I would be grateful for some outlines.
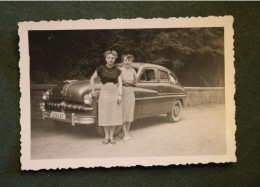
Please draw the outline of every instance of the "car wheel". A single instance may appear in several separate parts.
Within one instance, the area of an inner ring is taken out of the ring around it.
[[[167,116],[170,122],[175,122],[179,121],[181,116],[182,110],[183,106],[182,108],[182,103],[178,100],[174,102],[171,112],[168,113]]]
[[[98,134],[102,137],[106,136],[105,135],[104,130],[105,129],[101,126],[96,125],[96,129]],[[114,136],[118,135],[121,130],[122,126],[120,124],[118,127],[117,125],[114,132]]]

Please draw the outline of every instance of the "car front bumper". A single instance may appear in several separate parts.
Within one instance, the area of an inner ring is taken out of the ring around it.
[[[65,122],[67,123],[71,123],[72,126],[75,126],[77,124],[84,124],[86,125],[95,124],[95,118],[97,117],[87,116],[78,116],[74,113],[68,114],[66,114],[66,119],[60,119],[51,117],[51,112],[44,110],[42,110],[42,118],[44,119],[48,118],[53,120]]]
[[[52,112],[56,112],[51,110],[46,110],[43,103],[41,103],[40,106],[42,113],[42,119],[46,120],[45,119],[47,118],[52,120],[59,121],[67,123],[69,123],[73,126],[75,126],[77,124],[81,124],[88,125],[95,124],[97,119],[96,116],[92,116],[86,115],[78,114],[75,112],[68,113],[66,112],[59,112],[57,113],[62,114],[63,118],[58,118],[53,116],[52,113]]]

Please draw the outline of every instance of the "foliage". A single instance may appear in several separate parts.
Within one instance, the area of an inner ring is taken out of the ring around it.
[[[179,28],[177,29],[132,29],[110,30],[82,30],[60,31],[29,31],[29,38],[31,73],[31,81],[34,83],[53,83],[68,79],[80,79],[90,77],[98,66],[105,63],[103,54],[107,49],[112,48],[118,52],[119,57],[123,54],[129,53],[133,54],[137,62],[144,62],[162,65],[170,69],[175,72],[184,86],[224,86],[224,28]],[[120,62],[120,57],[116,62]]]

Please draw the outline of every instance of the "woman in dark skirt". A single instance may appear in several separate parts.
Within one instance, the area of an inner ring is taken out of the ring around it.
[[[122,103],[121,105],[122,97],[122,85],[121,70],[114,66],[114,63],[117,57],[117,52],[110,50],[104,53],[106,64],[98,67],[92,76],[90,82],[92,91],[92,95],[95,96],[95,90],[94,79],[100,77],[102,83],[102,87],[99,95],[98,108],[98,125],[104,127],[105,137],[103,141],[104,145],[109,143],[114,144],[116,143],[113,137],[116,125],[122,125]]]
[[[124,132],[123,140],[126,141],[130,139],[130,134],[129,132],[131,123],[134,119],[135,96],[134,93],[133,86],[135,86],[136,80],[136,72],[131,66],[131,65],[134,60],[134,56],[129,54],[127,55],[123,55],[122,58],[123,63],[123,67],[119,69],[122,71],[121,77],[122,75],[123,89],[123,96],[122,100],[123,110],[123,134]]]

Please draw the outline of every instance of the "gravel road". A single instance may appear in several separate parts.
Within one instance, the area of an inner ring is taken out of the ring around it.
[[[36,119],[32,120],[31,139],[31,159],[50,159],[73,158],[83,158],[124,157],[134,157],[157,156],[179,156],[202,155],[220,155],[226,153],[225,124],[225,110],[224,105],[208,105],[210,106],[190,107],[184,109],[182,117],[180,121],[176,123],[168,123],[166,116],[155,116],[150,118],[138,120],[133,123],[131,127],[131,132],[132,138],[126,142],[122,140],[122,133],[115,137],[117,142],[116,145],[109,144],[107,145],[102,144],[102,138],[98,136],[93,126],[77,126],[73,127],[69,125],[65,125],[59,128],[55,127],[51,121],[44,121],[40,119]]]

